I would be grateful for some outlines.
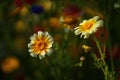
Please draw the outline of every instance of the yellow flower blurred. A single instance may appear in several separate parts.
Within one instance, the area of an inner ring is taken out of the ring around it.
[[[17,60],[19,59],[13,56],[9,56],[3,60],[1,64],[1,68],[4,73],[10,73],[19,68],[20,64],[19,60]]]
[[[28,8],[25,6],[23,6],[20,11],[20,16],[26,16],[29,12]]]
[[[34,35],[30,37],[31,42],[28,44],[28,48],[31,48],[29,49],[30,55],[33,57],[37,57],[35,56],[39,55],[39,57],[41,60],[44,56],[45,58],[45,55],[50,55],[50,54],[52,51],[51,46],[52,48],[53,41],[54,43],[52,36],[47,32],[45,32],[39,31],[38,34],[34,34]]]
[[[99,16],[96,16],[88,20],[85,20],[81,23],[80,23],[78,27],[74,28],[75,30],[75,35],[77,35],[81,34],[81,37],[88,38],[90,34],[91,34],[97,31],[98,28],[103,26],[103,21],[102,20],[98,20],[99,18]]]
[[[40,1],[40,5],[43,6],[44,10],[46,11],[50,11],[51,9],[51,8],[55,7],[52,5],[56,5],[54,4],[49,0],[44,0],[46,1]]]
[[[85,45],[82,46],[82,47],[86,53],[90,51],[91,48],[89,46]]]
[[[50,26],[55,28],[56,29],[60,29],[60,27],[59,18],[55,17],[51,17],[49,20],[49,24]]]
[[[63,23],[63,27],[67,28],[71,30],[78,24],[80,23],[78,23],[80,19],[80,17],[76,17],[72,16],[68,15],[70,16],[63,16],[60,18],[60,22]]]
[[[26,28],[25,22],[22,20],[18,20],[15,25],[15,30],[18,32],[24,32]]]

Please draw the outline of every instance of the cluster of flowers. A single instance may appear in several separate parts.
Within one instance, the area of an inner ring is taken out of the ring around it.
[[[33,35],[33,36],[30,37],[30,41],[31,40],[29,44],[28,43],[29,52],[31,53],[30,55],[34,57],[36,57],[38,54],[40,59],[42,59],[44,57],[46,56],[44,55],[49,55],[52,51],[52,49],[51,48],[54,42],[52,36],[47,32],[38,31],[38,33]],[[88,38],[90,37],[88,36],[94,33],[98,30],[98,28],[103,26],[103,21],[101,20],[99,20],[99,16],[94,16],[96,17],[91,18],[93,19],[85,20],[81,23],[80,23],[78,27],[74,28],[75,32],[75,35],[77,35],[81,34],[81,37]]]

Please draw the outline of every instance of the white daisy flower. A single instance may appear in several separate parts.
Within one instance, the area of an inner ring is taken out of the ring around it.
[[[44,55],[50,55],[50,54],[52,51],[51,47],[52,47],[53,42],[54,42],[52,37],[51,36],[48,32],[44,32],[40,31],[36,34],[32,34],[34,35],[30,37],[30,41],[31,40],[29,44],[28,45],[29,50],[27,51],[29,51],[31,56],[33,57],[37,57],[38,54],[40,59],[42,59],[44,57],[46,56]]]
[[[90,34],[91,34],[97,31],[98,28],[103,26],[103,20],[98,20],[99,18],[99,16],[96,16],[88,20],[85,20],[81,23],[80,23],[78,27],[74,28],[75,32],[75,35],[77,35],[81,34],[81,37],[88,38]]]

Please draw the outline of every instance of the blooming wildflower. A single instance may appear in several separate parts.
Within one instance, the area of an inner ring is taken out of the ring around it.
[[[82,47],[86,53],[89,51],[90,51],[90,47],[86,45],[83,45]]]
[[[38,34],[34,34],[34,35],[30,37],[31,42],[28,44],[29,51],[31,56],[36,57],[38,54],[39,56],[39,57],[41,60],[44,56],[45,58],[45,55],[49,55],[51,53],[52,49],[51,48],[53,43],[53,39],[49,33],[47,32],[45,32],[39,31]]]
[[[74,28],[75,30],[75,35],[77,35],[81,34],[81,37],[85,36],[84,37],[84,38],[88,38],[90,34],[91,34],[97,31],[98,27],[102,27],[103,25],[103,21],[102,20],[98,20],[99,18],[99,16],[94,16],[96,17],[91,18],[93,19],[85,20],[81,23],[80,23],[78,27]]]

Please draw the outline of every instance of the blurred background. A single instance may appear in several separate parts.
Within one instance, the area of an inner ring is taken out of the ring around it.
[[[0,80],[50,80],[48,79],[55,80],[104,80],[104,76],[101,70],[94,67],[93,60],[89,53],[87,55],[82,48],[82,44],[87,44],[91,46],[96,52],[97,54],[97,50],[96,47],[94,43],[91,39],[86,40],[80,39],[80,37],[79,36],[75,36],[74,31],[73,29],[79,25],[79,24],[82,20],[91,18],[95,16],[100,16],[100,19],[104,20],[104,25],[103,29],[96,33],[96,35],[101,42],[105,42],[107,44],[108,39],[110,39],[112,55],[114,60],[114,65],[116,73],[116,80],[120,80],[120,0],[0,0]],[[35,58],[30,56],[28,50],[28,44],[30,41],[29,37],[38,32],[39,31],[48,31],[54,39],[53,52],[49,57],[48,55],[48,59],[44,58],[44,59]],[[106,60],[109,66],[110,66],[110,61],[108,48],[106,48],[106,52],[107,56]],[[81,57],[83,56],[86,58],[81,63],[80,58]],[[76,67],[75,64],[79,64]]]

